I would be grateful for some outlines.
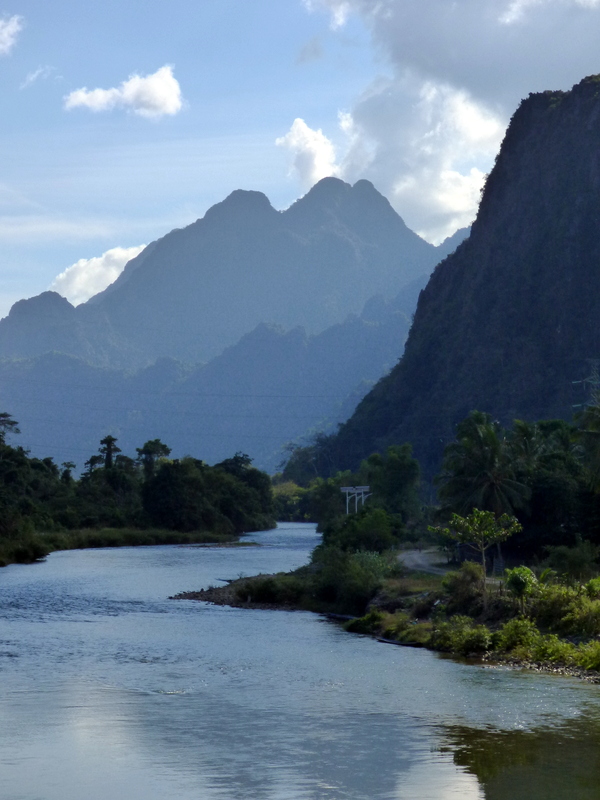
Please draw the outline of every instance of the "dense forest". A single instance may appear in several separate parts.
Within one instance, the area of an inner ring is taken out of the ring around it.
[[[59,466],[50,458],[33,458],[22,448],[8,443],[19,431],[17,423],[7,412],[0,413],[0,558],[2,562],[36,560],[52,550],[74,547],[232,540],[242,533],[274,526],[272,489],[269,476],[252,467],[249,457],[240,453],[211,467],[196,458],[169,459],[170,448],[158,439],[150,440],[137,449],[135,458],[122,454],[115,437],[108,435],[100,441],[98,452],[90,456],[80,477],[74,477],[75,463],[66,462]]]

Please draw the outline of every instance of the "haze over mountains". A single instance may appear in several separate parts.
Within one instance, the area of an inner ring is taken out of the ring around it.
[[[355,466],[365,455],[390,443],[413,442],[417,457],[430,475],[438,470],[444,444],[454,438],[454,425],[474,409],[487,412],[507,426],[514,419],[572,418],[573,405],[586,401],[584,386],[575,389],[572,382],[590,376],[589,359],[600,359],[600,75],[584,79],[569,92],[546,92],[530,95],[514,114],[495,166],[488,179],[470,238],[436,268],[420,299],[402,361],[369,393],[330,445],[339,468]]]
[[[128,368],[142,367],[165,355],[194,364],[214,357],[262,322],[281,324],[286,330],[301,324],[310,333],[318,333],[333,324],[342,322],[349,313],[359,314],[368,298],[378,294],[390,300],[410,281],[428,275],[447,249],[434,247],[409,230],[385,198],[366,180],[352,186],[334,178],[326,178],[284,212],[277,212],[262,193],[239,190],[208,210],[204,218],[149,245],[141,254],[129,262],[121,275],[111,286],[76,309],[53,292],[16,303],[0,325],[0,357],[29,357],[53,350],[80,357],[95,365]]]
[[[371,184],[363,180],[352,186],[331,177],[323,180],[285,212],[277,212],[261,193],[238,191],[208,211],[204,218],[149,245],[109,288],[77,308],[52,291],[17,303],[0,323],[0,380],[3,406],[21,422],[21,443],[36,453],[82,464],[108,432],[118,437],[124,451],[132,453],[149,438],[161,437],[179,455],[189,453],[213,463],[243,449],[256,459],[256,465],[273,469],[281,458],[281,446],[313,428],[346,420],[360,398],[400,357],[418,296],[434,266],[469,232],[461,231],[437,249],[413,233]]]

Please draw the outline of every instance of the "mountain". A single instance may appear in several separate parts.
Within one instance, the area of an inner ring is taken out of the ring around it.
[[[122,450],[131,455],[147,440],[158,437],[171,446],[175,457],[192,454],[214,464],[241,449],[253,457],[257,465],[274,471],[283,458],[282,448],[287,442],[301,438],[309,429],[330,427],[345,420],[372,385],[395,364],[406,338],[418,287],[412,285],[391,302],[375,297],[367,304],[362,315],[350,315],[346,320],[312,336],[299,326],[289,331],[262,323],[206,365],[191,367],[166,357],[134,373],[93,366],[77,358],[54,352],[28,359],[0,361],[1,405],[18,419],[23,434],[15,441],[39,456],[53,456],[57,462],[72,460],[82,468],[86,459],[97,451],[99,440],[109,433],[118,437]]]
[[[428,275],[453,242],[435,248],[410,231],[385,198],[368,181],[360,180],[353,186],[334,178],[325,178],[283,213],[275,210],[263,193],[239,190],[208,210],[203,218],[152,243],[138,257],[129,262],[120,277],[104,291],[76,309],[52,291],[14,305],[7,317],[0,321],[0,357],[13,358],[29,357],[52,351],[73,355],[99,367],[140,368],[164,356],[192,363],[209,361],[261,323],[276,323],[289,330],[301,324],[312,335],[341,322],[351,313],[359,314],[368,298],[380,294],[388,301],[410,282]]]
[[[478,215],[468,239],[436,268],[420,298],[404,355],[400,363],[373,388],[330,444],[340,467],[353,467],[367,454],[390,443],[411,442],[428,475],[438,470],[444,444],[454,439],[454,426],[474,408],[489,413],[506,425],[514,419],[571,418],[573,404],[583,402],[584,390],[571,383],[590,375],[589,359],[600,359],[600,75],[584,79],[569,92],[551,91],[530,95],[514,114],[495,165],[487,181]]]

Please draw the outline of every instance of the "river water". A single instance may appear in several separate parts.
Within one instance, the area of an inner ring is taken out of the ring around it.
[[[305,563],[318,538],[312,525],[289,524],[251,537],[264,546],[253,548],[156,547],[73,551],[53,554],[43,563],[0,570],[0,799],[9,800],[390,800],[600,800],[600,687],[569,679],[465,664],[424,651],[392,646],[343,632],[335,623],[309,613],[231,609],[190,601],[167,600],[170,595],[243,575],[291,569]]]

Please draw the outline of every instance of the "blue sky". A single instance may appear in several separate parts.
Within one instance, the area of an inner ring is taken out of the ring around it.
[[[366,176],[387,196],[412,228],[436,242],[473,218],[480,186],[493,161],[511,112],[529,91],[568,87],[588,73],[600,72],[600,8],[597,0],[240,0],[172,0],[168,3],[7,0],[0,10],[0,310],[3,316],[15,300],[44,291],[64,269],[79,261],[78,278],[83,300],[92,267],[101,273],[107,263],[87,261],[117,247],[124,253],[194,220],[236,187],[263,190],[277,208],[286,207],[320,177],[333,173],[352,182]],[[107,89],[103,94],[71,94],[83,89]]]

